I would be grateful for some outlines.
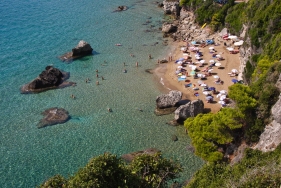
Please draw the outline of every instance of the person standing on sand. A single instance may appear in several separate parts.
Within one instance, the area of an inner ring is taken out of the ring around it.
[[[136,62],[136,67],[138,67],[138,62]]]

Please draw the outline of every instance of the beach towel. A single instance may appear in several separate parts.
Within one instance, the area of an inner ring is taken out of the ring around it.
[[[185,78],[183,78],[179,77],[178,80],[179,81],[185,81]]]

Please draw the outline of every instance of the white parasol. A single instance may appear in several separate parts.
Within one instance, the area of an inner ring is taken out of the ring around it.
[[[220,93],[223,94],[227,94],[227,91],[225,90],[221,90]]]
[[[238,73],[238,70],[234,69],[232,69],[231,72],[234,73]]]
[[[216,79],[218,79],[220,77],[217,75],[212,76]]]
[[[207,91],[203,91],[205,92],[201,92],[205,95],[209,95],[211,93]]]
[[[231,35],[227,37],[230,39],[237,39],[238,37],[234,35]]]
[[[226,100],[226,95],[222,95],[220,98],[220,99],[222,102],[225,98]]]
[[[217,58],[221,58],[221,55],[216,55]]]
[[[183,56],[189,56],[189,54],[187,53],[183,53]]]
[[[182,66],[178,66],[179,67],[176,67],[180,69],[184,67]]]
[[[208,48],[211,50],[213,50],[215,48],[212,46]]]
[[[234,49],[235,48],[230,47],[226,49],[229,51],[233,51]]]
[[[216,61],[212,59],[213,60],[208,61],[211,63],[214,63]]]
[[[239,46],[243,45],[244,41],[242,40],[239,41],[234,43],[234,46]]]
[[[213,69],[209,69],[208,71],[209,73],[213,71]]]
[[[196,70],[197,68],[197,66],[193,66],[195,65],[191,66],[191,70]]]
[[[219,67],[220,65],[221,67],[221,63],[216,63],[215,66]]]
[[[200,60],[200,63],[205,63],[205,60]]]

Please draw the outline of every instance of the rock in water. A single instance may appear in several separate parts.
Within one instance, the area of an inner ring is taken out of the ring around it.
[[[60,108],[54,107],[56,108],[51,108],[46,110],[41,114],[45,116],[44,117],[42,120],[41,119],[37,126],[38,128],[42,128],[48,126],[54,125],[56,124],[60,124],[64,123],[70,119],[69,112],[62,108]]]
[[[174,141],[178,141],[178,137],[176,135],[172,135],[172,140]]]
[[[164,94],[157,96],[156,102],[156,106],[155,113],[157,115],[164,115],[172,113],[176,110],[177,106],[176,108],[177,103],[181,100],[182,96],[182,92],[173,90],[168,93],[170,94]]]
[[[92,54],[93,49],[92,48],[88,43],[82,40],[81,40],[76,47],[72,49],[72,55],[73,57],[78,56],[80,57]]]
[[[91,46],[89,45],[91,44],[89,44],[83,40],[81,40],[75,48],[73,48],[71,52],[68,52],[59,57],[60,59],[60,60],[69,62],[70,61],[89,55],[91,55],[93,54],[93,50]]]
[[[60,87],[64,87],[69,86],[75,84],[74,82],[65,82],[65,80],[69,77],[69,73],[63,72],[58,69],[51,66],[47,66],[43,72],[35,79],[31,82],[25,85],[21,88],[21,93],[30,93],[35,92],[33,93],[39,92],[46,91],[44,90],[52,89]]]

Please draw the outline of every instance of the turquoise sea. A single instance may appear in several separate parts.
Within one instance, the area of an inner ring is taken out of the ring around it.
[[[90,158],[108,152],[119,155],[152,147],[160,149],[165,157],[180,161],[185,169],[181,181],[190,178],[194,172],[202,166],[203,161],[187,150],[186,146],[190,144],[190,140],[184,133],[183,127],[173,127],[166,124],[173,116],[158,116],[154,115],[155,102],[156,96],[164,92],[153,75],[144,71],[148,69],[154,69],[157,65],[157,59],[164,57],[169,48],[163,45],[163,39],[159,28],[164,17],[161,9],[157,7],[154,0],[82,0],[78,1],[68,0],[32,0],[16,1],[2,0],[0,4],[0,104],[0,187],[6,188],[23,187],[29,188],[37,186],[45,180],[56,174],[61,174],[66,177],[74,173],[88,162]],[[43,92],[38,94],[20,94],[20,87],[36,78],[47,65],[52,65],[62,70],[70,73],[69,81],[77,82],[77,86]],[[58,107],[65,108],[71,115],[72,119],[66,123],[38,129],[36,125],[42,117],[41,112],[50,107]],[[79,43],[80,39],[90,43],[95,52],[93,56],[89,56],[69,63],[61,62],[57,57],[69,51]],[[130,8],[123,12],[112,12],[120,5],[125,5]],[[175,142],[171,140],[172,135],[178,135],[179,141]],[[103,76],[105,80],[96,77],[95,69],[99,69],[99,77]],[[123,74],[124,61],[128,72]],[[76,96],[75,101],[70,97],[71,93]],[[92,81],[89,83],[84,82],[88,77]],[[112,108],[112,113],[107,112],[108,107]],[[149,60],[148,54],[152,55],[153,59]],[[139,67],[135,67],[135,62],[139,62]],[[99,80],[99,87],[94,83]],[[116,42],[123,46],[115,46]]]

